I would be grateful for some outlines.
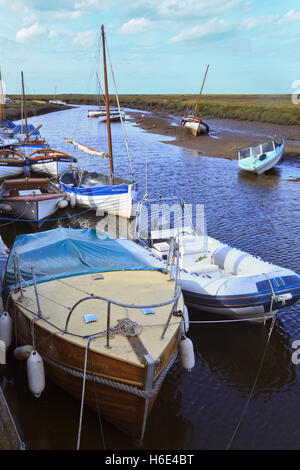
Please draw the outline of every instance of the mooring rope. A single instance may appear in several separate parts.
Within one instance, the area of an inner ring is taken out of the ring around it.
[[[252,388],[241,416],[232,436],[225,450],[229,450],[237,434],[242,422],[248,408],[248,406],[251,400],[262,368],[264,360],[267,350],[271,336],[275,323],[275,317],[273,317],[272,322],[270,326],[269,332],[266,344],[258,370]]]

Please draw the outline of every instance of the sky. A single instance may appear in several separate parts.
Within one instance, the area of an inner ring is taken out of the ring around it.
[[[116,83],[116,90],[110,80],[110,93],[116,92],[120,94],[156,94],[199,93],[207,64],[209,68],[203,92],[216,94],[267,93],[293,93],[292,84],[300,78],[300,0],[76,0],[0,0],[0,66],[7,95],[21,92],[21,69],[24,73],[26,94],[95,93],[97,89],[95,71],[99,71],[100,81],[103,87],[102,54],[100,47],[101,24],[104,25],[109,54]]]

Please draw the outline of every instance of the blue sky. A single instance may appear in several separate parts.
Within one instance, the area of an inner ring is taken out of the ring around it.
[[[100,57],[98,56],[101,24],[104,25],[118,93],[199,93],[207,63],[210,67],[203,93],[291,93],[292,82],[300,79],[299,49],[300,45],[300,0],[273,1],[261,0],[54,0],[0,0],[0,66],[8,94],[20,92],[20,71],[24,70],[26,93],[56,93],[92,93],[96,91],[96,80],[93,72],[98,69]],[[114,93],[114,87],[110,83],[110,91]],[[101,82],[103,69],[99,68]]]

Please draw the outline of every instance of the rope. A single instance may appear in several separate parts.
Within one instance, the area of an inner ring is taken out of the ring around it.
[[[243,419],[246,413],[247,409],[252,397],[259,377],[263,364],[264,360],[267,350],[272,332],[274,327],[275,321],[275,317],[273,317],[268,336],[265,348],[262,357],[257,373],[255,379],[254,383],[241,416],[239,421],[231,438],[225,450],[229,450],[237,434]]]
[[[155,395],[168,372],[174,363],[177,357],[178,351],[176,351],[166,367],[161,373],[155,384],[154,389],[146,391],[133,386],[116,381],[86,373],[85,377],[83,372],[58,364],[54,362],[48,358],[43,359],[51,365],[60,369],[69,374],[79,378],[84,378],[85,380],[97,383],[120,390],[134,395],[143,398],[150,398]]]

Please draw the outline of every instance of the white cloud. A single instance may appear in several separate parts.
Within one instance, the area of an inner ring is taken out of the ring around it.
[[[95,42],[97,37],[96,31],[92,30],[88,30],[86,31],[82,31],[77,33],[74,38],[73,40],[74,44],[75,44],[83,48],[88,48],[94,45]]]
[[[279,17],[276,15],[269,15],[271,16],[256,18],[258,17],[250,17],[246,18],[242,21],[240,25],[240,29],[245,29],[249,30],[257,28],[261,26],[265,26],[267,24],[274,22]]]
[[[27,42],[31,40],[40,36],[45,35],[47,34],[47,30],[45,26],[43,26],[36,22],[34,24],[27,28],[23,28],[16,32],[16,41],[22,43]]]
[[[172,43],[189,40],[200,39],[209,36],[215,36],[230,30],[232,30],[232,24],[222,19],[214,18],[205,23],[200,25],[195,26],[188,29],[183,30],[176,36],[175,36],[168,41]]]
[[[74,9],[76,10],[59,10],[54,13],[54,17],[58,20],[77,19],[81,17],[84,13],[82,10],[78,10]]]
[[[240,2],[240,0],[210,0],[209,2],[206,0],[162,0],[159,4],[157,8],[157,12],[162,16],[168,17],[175,16],[194,16],[195,14],[203,16],[214,15],[237,6]]]
[[[279,23],[288,23],[300,21],[300,12],[297,12],[293,10],[289,10],[279,21]]]
[[[119,28],[119,33],[124,34],[135,34],[139,33],[144,32],[149,29],[152,22],[145,18],[133,18],[126,23],[122,25],[120,29]]]

